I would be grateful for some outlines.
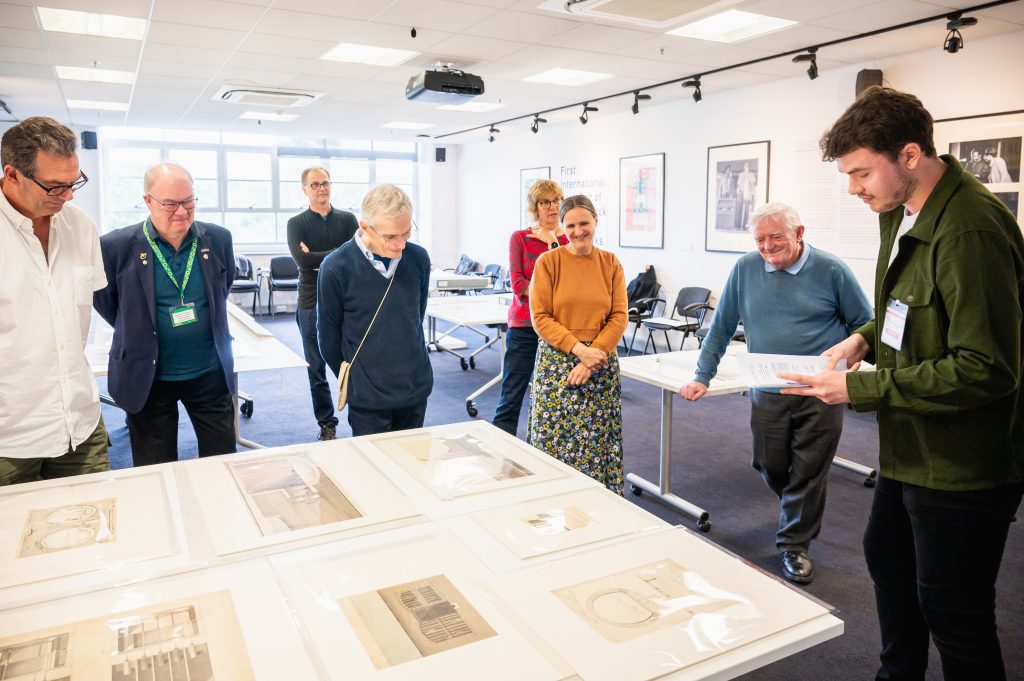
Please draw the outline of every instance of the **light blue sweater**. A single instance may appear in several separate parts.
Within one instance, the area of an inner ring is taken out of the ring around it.
[[[755,353],[802,355],[818,355],[846,338],[855,330],[873,318],[871,306],[849,268],[838,258],[826,252],[812,248],[805,242],[804,251],[799,260],[787,270],[769,270],[762,256],[756,251],[744,254],[733,267],[719,300],[710,329],[699,356],[695,380],[708,385],[739,323],[743,322],[748,350]]]

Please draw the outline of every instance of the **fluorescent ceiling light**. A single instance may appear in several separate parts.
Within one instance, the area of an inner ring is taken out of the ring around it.
[[[569,86],[579,86],[591,84],[611,78],[612,74],[561,68],[556,68],[525,78],[524,81]]]
[[[147,20],[116,15],[85,12],[44,7],[37,8],[42,27],[46,30],[69,33],[136,40],[142,40],[146,32]]]
[[[128,103],[106,101],[86,100],[81,100],[69,99],[67,102],[68,107],[74,109],[86,109],[116,111],[128,111],[129,107]]]
[[[402,63],[420,53],[413,51],[341,42],[319,58],[319,59],[383,66],[394,66]]]
[[[470,112],[489,112],[506,106],[499,103],[493,103],[470,101],[460,104],[447,104],[439,107],[439,110]]]
[[[799,22],[736,10],[730,10],[669,31],[666,34],[682,37],[725,43],[733,43],[787,28]]]
[[[436,126],[433,124],[398,121],[393,121],[380,126],[384,128],[411,130],[421,130],[430,128]]]
[[[59,79],[69,80],[125,84],[132,84],[135,80],[134,72],[115,70],[65,66],[54,66]]]
[[[270,112],[248,111],[239,116],[240,119],[264,121],[286,122],[294,120],[299,116],[295,114],[272,113]]]

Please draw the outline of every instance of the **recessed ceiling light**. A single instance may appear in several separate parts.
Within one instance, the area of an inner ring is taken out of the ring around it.
[[[135,73],[128,71],[112,70],[92,68],[65,66],[54,66],[59,79],[69,80],[125,84],[132,84],[135,80]]]
[[[380,126],[383,128],[412,130],[422,130],[434,127],[436,126],[433,124],[421,123],[401,121],[393,121]]]
[[[602,81],[611,78],[612,74],[561,68],[556,68],[525,78],[524,81],[552,84],[566,86],[582,86]]]
[[[799,22],[737,10],[729,10],[666,32],[670,35],[724,43],[733,43],[787,28]]]
[[[37,8],[42,27],[46,30],[69,33],[136,40],[142,40],[148,23],[146,19],[44,7]]]
[[[320,57],[320,59],[382,66],[394,66],[402,63],[420,53],[413,51],[342,42]]]
[[[105,101],[68,99],[67,102],[68,107],[74,109],[86,109],[116,111],[128,111],[129,107],[128,103]]]
[[[499,103],[493,103],[470,101],[460,104],[447,104],[439,107],[439,110],[470,112],[489,112],[506,106]]]
[[[248,111],[239,116],[240,119],[264,121],[285,122],[292,121],[299,117],[295,114],[285,114],[277,112],[270,112]]]

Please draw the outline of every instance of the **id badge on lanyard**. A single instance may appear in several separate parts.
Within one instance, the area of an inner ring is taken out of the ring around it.
[[[898,351],[901,349],[903,340],[908,310],[908,306],[897,299],[892,299],[886,307],[885,317],[881,337],[881,341],[887,345]]]

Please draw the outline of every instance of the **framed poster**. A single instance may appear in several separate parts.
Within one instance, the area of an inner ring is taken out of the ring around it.
[[[665,153],[620,158],[619,178],[619,247],[661,249],[664,245],[664,193]]]
[[[746,252],[753,248],[752,232],[748,224],[750,217],[759,206],[768,201],[770,141],[760,141],[748,143],[708,147],[705,251]]]
[[[533,183],[540,179],[550,179],[550,166],[527,168],[520,170],[520,192],[521,222],[520,226],[525,228],[533,225],[535,221],[533,217],[528,211],[527,199],[529,190]]]
[[[1024,186],[1021,175],[1021,155],[1024,136],[1024,111],[975,116],[935,121],[936,150],[940,154],[949,154],[958,160],[965,170],[987,186],[994,195],[1005,203],[1018,222],[1021,218],[1020,199]]]

